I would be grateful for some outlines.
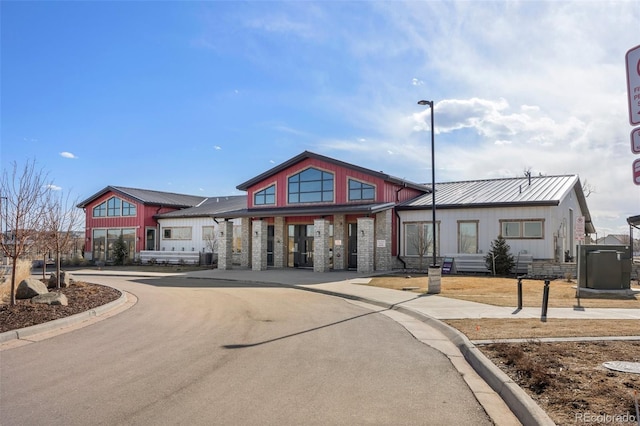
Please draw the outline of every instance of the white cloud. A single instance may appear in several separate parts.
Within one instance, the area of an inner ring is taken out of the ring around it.
[[[222,148],[220,146],[216,145],[215,147],[214,145],[214,150],[222,150]]]
[[[50,184],[46,185],[46,188],[54,191],[60,191],[62,188],[59,186],[53,184]]]
[[[78,157],[73,154],[74,153],[63,151],[65,152],[60,152],[60,156],[64,158],[73,159],[77,159]]]

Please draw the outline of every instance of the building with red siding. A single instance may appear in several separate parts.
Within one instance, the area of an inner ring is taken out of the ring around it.
[[[276,268],[295,267],[312,268],[317,271],[356,269],[361,272],[392,269],[399,246],[399,238],[395,205],[430,192],[427,187],[375,171],[306,151],[236,187],[247,192],[247,209],[226,213],[225,219],[241,218],[243,232],[240,266],[260,270],[272,266]],[[224,223],[218,236],[218,267],[225,270],[232,267],[231,249],[232,239],[231,224]]]
[[[96,261],[110,261],[113,257],[112,249],[115,242],[121,235],[128,248],[129,258],[134,259],[141,250],[157,250],[159,246],[159,231],[156,216],[160,214],[196,206],[205,201],[206,197],[188,195],[141,189],[115,186],[108,186],[77,205],[85,211],[85,259]]]

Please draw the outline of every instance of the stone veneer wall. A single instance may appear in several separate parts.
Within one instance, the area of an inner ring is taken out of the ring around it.
[[[357,218],[357,228],[359,234],[357,240],[358,251],[357,264],[357,271],[360,273],[368,273],[374,271],[375,247],[374,241],[375,235],[375,231],[374,218]]]
[[[273,257],[274,255],[273,263],[275,268],[283,268],[287,266],[287,260],[286,251],[287,249],[285,243],[286,227],[284,217],[275,217],[274,222],[274,249]]]
[[[392,209],[375,214],[375,269],[379,271],[389,270],[391,268],[392,260],[391,256],[392,250]]]
[[[349,237],[346,235],[345,222],[345,215],[334,215],[333,221],[334,231],[333,261],[333,270],[343,270],[347,269],[346,245]],[[340,244],[335,244],[340,241]]]
[[[240,265],[243,268],[250,268],[251,266],[252,239],[251,236],[251,222],[249,218],[241,218],[241,242]]]
[[[314,222],[314,231],[316,235],[314,235],[314,272],[328,272],[330,263],[329,240],[329,221],[322,219],[316,219]]]
[[[218,269],[225,270],[232,269],[233,259],[233,223],[230,221],[225,221],[219,224],[218,234]]]
[[[251,269],[255,271],[262,271],[267,269],[267,243],[268,235],[266,222],[262,220],[254,220],[252,224],[252,256]]]

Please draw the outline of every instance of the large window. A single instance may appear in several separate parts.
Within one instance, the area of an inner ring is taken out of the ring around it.
[[[93,260],[100,261],[110,261],[114,260],[113,251],[114,245],[118,239],[122,236],[124,242],[127,247],[128,255],[128,259],[133,259],[135,254],[136,230],[133,228],[111,228],[107,229],[93,229]]]
[[[270,205],[275,204],[275,185],[272,185],[254,194],[254,205]]]
[[[433,227],[431,222],[418,222],[414,223],[405,223],[405,252],[406,256],[425,256],[433,254]]]
[[[313,168],[310,168],[288,178],[288,203],[332,202],[334,199],[334,179],[333,174]]]
[[[459,221],[458,224],[458,253],[462,253],[473,254],[478,253],[478,221]]]
[[[103,217],[110,216],[108,217],[125,216],[136,216],[136,206],[133,204],[120,199],[116,197],[113,197],[108,200],[100,204],[93,209],[93,217]]]
[[[162,235],[163,239],[168,240],[191,240],[192,236],[192,227],[163,227],[162,230]]]
[[[501,225],[502,236],[506,239],[539,239],[544,238],[544,221],[541,219],[537,219],[533,220],[504,220],[500,221]]]
[[[348,183],[349,187],[349,201],[371,200],[375,200],[375,186],[361,182],[353,179],[349,179]]]

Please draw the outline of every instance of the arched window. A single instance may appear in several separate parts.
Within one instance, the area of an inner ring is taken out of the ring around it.
[[[288,178],[288,203],[294,203],[331,202],[334,200],[334,177],[332,173],[313,168],[309,168]]]

